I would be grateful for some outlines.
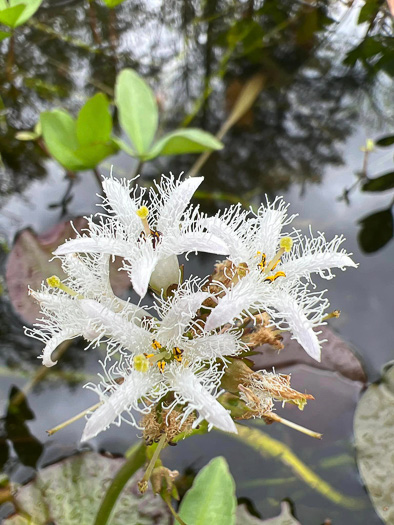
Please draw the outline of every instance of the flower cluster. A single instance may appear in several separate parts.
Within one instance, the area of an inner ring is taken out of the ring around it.
[[[315,328],[324,322],[328,301],[313,288],[312,273],[327,279],[333,278],[332,269],[356,265],[341,247],[344,237],[336,237],[328,243],[323,235],[303,237],[298,230],[283,231],[295,218],[287,215],[287,205],[280,198],[259,208],[257,213],[234,206],[209,218],[189,203],[202,178],[176,179],[170,175],[148,190],[111,177],[104,179],[103,212],[89,218],[86,231],[59,247],[54,254],[61,259],[67,279],[62,281],[54,275],[37,291],[29,291],[40,304],[43,316],[32,329],[26,329],[28,335],[42,340],[45,345],[41,357],[45,366],[56,365],[52,354],[63,341],[81,336],[88,342],[87,348],[106,343],[106,353],[98,383],[85,385],[98,394],[100,403],[90,415],[81,439],[88,440],[110,426],[124,421],[145,427],[149,436],[163,428],[171,437],[206,420],[209,429],[213,427],[229,432],[237,432],[233,417],[223,401],[225,390],[236,396],[245,411],[239,418],[260,417],[273,418],[273,401],[292,402],[301,408],[312,396],[291,390],[289,377],[271,372],[253,373],[242,358],[266,342],[282,349],[280,332],[287,329],[311,357],[320,361],[321,345]],[[184,279],[177,257],[190,251],[212,253],[225,258],[209,277]],[[127,272],[134,290],[141,297],[138,305],[114,296],[109,279],[109,264],[114,255],[122,258],[122,270]],[[154,295],[154,306],[149,308],[142,303],[149,289]],[[140,423],[135,418],[137,412],[144,414]]]

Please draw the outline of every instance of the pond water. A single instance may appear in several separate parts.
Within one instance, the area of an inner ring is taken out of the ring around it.
[[[1,81],[0,146],[2,155],[0,233],[11,250],[17,234],[27,227],[41,235],[62,221],[96,211],[98,183],[91,171],[78,173],[71,186],[64,169],[48,158],[36,144],[15,140],[16,131],[33,128],[41,111],[61,106],[75,113],[89,96],[100,90],[111,96],[117,71],[132,66],[151,84],[160,103],[162,128],[170,130],[183,123],[217,132],[245,81],[256,72],[264,75],[264,87],[252,109],[224,138],[224,149],[213,155],[201,171],[205,178],[199,197],[201,208],[209,212],[228,204],[228,198],[259,204],[265,195],[283,195],[291,204],[291,212],[299,214],[295,227],[325,232],[328,238],[344,232],[347,246],[360,268],[339,273],[327,286],[330,303],[343,314],[330,325],[352,348],[362,363],[369,381],[378,380],[382,366],[393,358],[393,241],[368,254],[359,243],[360,219],[392,206],[392,192],[362,192],[356,176],[365,168],[365,154],[361,149],[368,140],[392,134],[394,119],[392,70],[378,66],[372,54],[351,67],[343,61],[360,43],[377,34],[385,46],[381,56],[394,51],[386,39],[389,23],[385,17],[370,26],[356,23],[363,3],[307,3],[288,1],[136,2],[127,1],[111,12],[102,4],[60,1],[46,2],[28,25],[21,27],[16,34],[13,64],[9,66],[8,42],[1,42]],[[309,467],[344,495],[359,498],[359,505],[348,509],[309,487],[277,458],[262,457],[250,448],[221,433],[193,437],[163,452],[165,464],[184,473],[189,469],[197,471],[213,457],[224,454],[236,481],[238,497],[247,498],[263,518],[278,515],[282,498],[288,498],[301,524],[322,524],[326,518],[337,524],[381,523],[358,476],[352,439],[353,416],[363,385],[339,374],[295,362],[282,371],[292,372],[293,387],[313,393],[316,399],[302,413],[286,408],[278,413],[325,435],[321,442],[274,424],[260,429],[287,445]],[[81,449],[79,441],[84,423],[80,421],[49,438],[45,431],[96,402],[94,395],[80,387],[97,372],[97,355],[83,351],[78,341],[69,348],[54,378],[50,373],[27,393],[27,402],[34,416],[16,428],[4,417],[0,430],[2,467],[12,480],[22,482],[31,478],[36,469]],[[13,385],[23,389],[38,368],[39,345],[22,335],[25,322],[18,317],[8,296],[6,278],[7,252],[2,252],[4,292],[1,297],[0,347],[2,416],[6,416],[9,395]],[[138,438],[134,428],[124,426],[101,433],[89,446],[122,454]],[[196,159],[192,156],[164,157],[141,166],[142,179],[148,182],[162,173],[188,171]],[[393,147],[376,149],[367,156],[367,172],[370,177],[393,171]],[[130,177],[138,166],[123,153],[101,164],[99,171],[107,175],[112,164],[116,175]],[[214,257],[192,257],[188,272],[201,275],[210,274]],[[378,240],[385,225],[378,223],[370,235]],[[20,443],[24,443],[24,454],[18,453]],[[345,201],[344,191],[353,187]]]

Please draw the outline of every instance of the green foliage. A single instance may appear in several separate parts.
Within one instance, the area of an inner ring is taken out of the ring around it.
[[[199,472],[194,481],[192,488],[187,492],[182,501],[179,511],[180,517],[189,525],[204,525],[208,524],[223,525],[235,525],[235,519],[236,500],[235,493],[235,484],[228,467],[227,463],[223,457],[218,457],[213,460]]]
[[[381,147],[388,147],[394,144],[394,135],[390,135],[382,137],[375,142],[375,145]]]
[[[391,205],[390,208],[378,211],[360,220],[361,229],[358,235],[358,241],[362,249],[366,253],[372,253],[377,251],[386,245],[393,238],[393,214],[392,214]]]
[[[364,481],[377,513],[384,522],[388,524],[394,523],[394,495],[392,481],[392,475],[394,467],[394,442],[392,438],[394,405],[394,366],[385,370],[381,383],[371,385],[362,397],[357,407],[354,420],[354,431],[357,456],[357,461],[361,476]]]
[[[11,37],[11,33],[2,31],[0,31],[0,41],[1,41],[9,37],[10,35]]]
[[[119,139],[115,140],[119,147],[129,154],[138,157],[141,161],[149,160],[162,155],[173,155],[189,153],[200,153],[206,151],[217,150],[223,147],[222,143],[209,133],[198,129],[179,129],[169,133],[153,144],[158,127],[158,108],[156,100],[152,91],[142,78],[132,69],[124,69],[117,77],[115,89],[115,102],[118,108],[120,124],[132,143],[132,148]]]
[[[39,8],[43,0],[0,0],[0,22],[12,28],[15,28],[25,23]]]
[[[373,179],[369,179],[368,181],[363,184],[362,189],[364,191],[377,192],[389,190],[394,188],[394,171],[385,174]]]
[[[109,109],[109,103],[107,97],[100,93],[88,100],[81,110],[76,121],[66,111],[59,109],[42,113],[40,119],[44,141],[51,155],[67,169],[74,171],[95,168],[102,160],[118,151],[118,145],[111,139],[112,119]]]
[[[113,8],[119,5],[125,1],[126,0],[103,0],[107,7],[112,8]]]

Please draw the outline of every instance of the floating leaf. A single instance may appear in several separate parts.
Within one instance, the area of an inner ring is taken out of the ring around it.
[[[50,523],[73,525],[88,525],[92,524],[102,499],[106,486],[125,462],[121,457],[116,459],[105,457],[97,453],[87,452],[67,459],[41,470],[34,481],[19,489],[14,497],[19,508],[23,510],[20,514],[16,513],[2,522],[5,525],[44,525]],[[139,494],[136,485],[137,479],[142,476],[138,474],[128,482],[119,499],[111,516],[110,525],[124,525],[128,523],[134,523],[140,525],[151,525],[156,522],[165,525],[170,525],[171,521],[166,505],[149,490],[143,496]]]
[[[358,224],[361,224],[361,229],[358,235],[358,241],[362,250],[366,253],[372,253],[377,251],[387,244],[393,238],[393,216],[390,208],[376,212],[360,220]]]
[[[133,69],[124,69],[119,74],[116,81],[115,92],[115,100],[119,113],[120,124],[131,140],[138,154],[142,156],[148,152],[155,135],[158,124],[158,107],[153,93],[149,87],[141,77]]]
[[[189,153],[200,153],[206,151],[218,150],[223,148],[223,144],[211,134],[202,130],[195,128],[190,128],[186,129],[180,129],[170,133],[161,138],[152,148],[147,157],[149,159],[159,156],[184,154]]]
[[[180,506],[179,513],[180,517],[189,525],[205,525],[209,524],[222,525],[231,525],[235,524],[235,510],[236,506],[235,489],[235,484],[228,467],[226,460],[222,457],[218,457],[213,460],[198,473],[191,488],[186,494],[183,499]]]
[[[109,109],[109,102],[105,94],[99,93],[89,99],[80,110],[76,124],[76,133],[78,141],[81,146],[97,143],[106,143],[110,138],[112,130],[112,118]]]
[[[75,170],[84,169],[85,167],[82,161],[74,153],[79,146],[76,131],[76,124],[73,118],[66,111],[59,109],[41,113],[40,119],[44,141],[51,155],[61,164],[68,169]]]
[[[394,441],[392,437],[394,421],[394,367],[392,366],[385,373],[380,384],[371,385],[362,397],[357,407],[354,420],[354,431],[358,466],[362,477],[365,483],[377,513],[385,523],[390,524],[394,523],[394,488],[393,484],[394,458]]]
[[[245,505],[240,505],[237,507],[236,518],[236,525],[300,525],[299,521],[296,520],[291,513],[290,505],[284,500],[281,505],[281,513],[279,516],[269,519],[265,520],[261,520],[256,517],[251,515],[248,511]]]
[[[382,147],[386,147],[390,146],[394,144],[394,135],[388,135],[390,136],[386,136],[379,139],[375,142],[376,145]]]
[[[374,192],[379,191],[385,191],[394,188],[394,171],[385,174],[373,179],[368,180],[367,182],[363,184],[362,189],[364,191],[370,191]]]
[[[69,221],[60,223],[44,234],[38,236],[30,229],[26,229],[20,232],[8,257],[6,271],[6,279],[9,295],[14,308],[19,315],[28,323],[34,322],[39,315],[39,306],[27,292],[29,284],[32,289],[39,289],[42,281],[51,275],[57,275],[62,279],[66,277],[62,271],[59,258],[50,261],[53,251],[68,238],[74,238],[76,234]],[[117,271],[121,264],[120,260],[116,259],[110,266],[110,274],[111,284],[115,294],[119,296],[123,295],[131,285],[126,272]],[[80,232],[87,226],[86,219],[80,217],[73,220],[73,227]]]

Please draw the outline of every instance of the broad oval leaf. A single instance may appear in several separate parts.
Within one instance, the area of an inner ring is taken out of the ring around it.
[[[394,171],[385,174],[373,179],[368,180],[367,182],[363,184],[362,189],[364,191],[370,191],[374,192],[379,191],[385,191],[394,188]]]
[[[94,168],[103,160],[107,157],[114,154],[118,151],[118,147],[114,142],[109,142],[106,144],[90,144],[81,146],[74,152],[76,157],[81,160],[84,166],[84,169]]]
[[[76,133],[76,125],[74,120],[65,110],[55,109],[55,110],[41,113],[40,120],[42,128],[42,132],[45,143],[51,155],[61,164],[66,168],[72,170],[86,169],[84,164],[74,153],[79,146]]]
[[[23,6],[23,8],[15,21],[15,24],[11,27],[17,27],[25,23],[28,19],[32,17],[34,13],[38,10],[43,1],[44,0],[9,0],[7,5],[6,0],[0,0],[0,9],[8,8],[8,4],[11,8],[16,7]]]
[[[387,244],[393,238],[393,217],[391,208],[376,212],[360,220],[361,229],[358,235],[358,241],[362,250],[366,253],[372,253],[377,251]]]
[[[388,135],[390,136],[386,136],[382,137],[375,142],[376,145],[382,147],[386,147],[390,146],[394,144],[394,135]]]
[[[89,99],[81,109],[78,116],[76,124],[76,134],[80,145],[82,146],[99,143],[106,143],[110,138],[112,130],[112,117],[109,110],[109,102],[105,94],[99,93]]]
[[[10,27],[13,28],[17,27],[19,17],[20,17],[26,6],[23,4],[19,4],[21,5],[17,5],[0,10],[0,23],[1,23]]]
[[[155,135],[158,124],[158,107],[153,93],[149,87],[141,77],[133,69],[124,69],[119,74],[116,81],[115,92],[115,100],[119,113],[119,118],[121,126],[127,134],[132,142],[138,154],[142,156],[148,152]]]
[[[187,129],[180,129],[170,133],[161,138],[153,147],[148,156],[149,160],[158,156],[171,155],[176,155],[190,153],[200,153],[205,151],[218,150],[223,149],[223,144],[211,134],[202,130],[195,128],[189,128]]]
[[[235,493],[235,482],[229,470],[226,460],[222,457],[215,458],[197,474],[192,487],[186,494],[183,499],[180,506],[179,513],[180,517],[189,525],[205,525],[209,524],[222,525],[235,525],[235,519],[236,500]]]
[[[4,525],[46,525],[50,523],[55,523],[59,525],[92,525],[107,486],[126,461],[121,458],[109,458],[93,452],[87,452],[68,458],[41,470],[33,481],[22,487],[13,495],[20,511],[2,521]],[[142,476],[140,472],[128,481],[119,498],[108,523],[112,525],[124,525],[130,523],[142,525],[150,525],[154,523],[168,525],[172,522],[169,512],[161,498],[155,497],[150,489],[142,496],[136,487],[137,482]]]
[[[357,461],[361,476],[364,481],[377,513],[385,523],[390,524],[394,523],[394,494],[392,480],[392,475],[394,468],[394,440],[392,439],[394,406],[394,367],[390,367],[386,372],[380,384],[374,384],[370,386],[360,400],[356,410],[354,421],[354,431],[357,456]]]

